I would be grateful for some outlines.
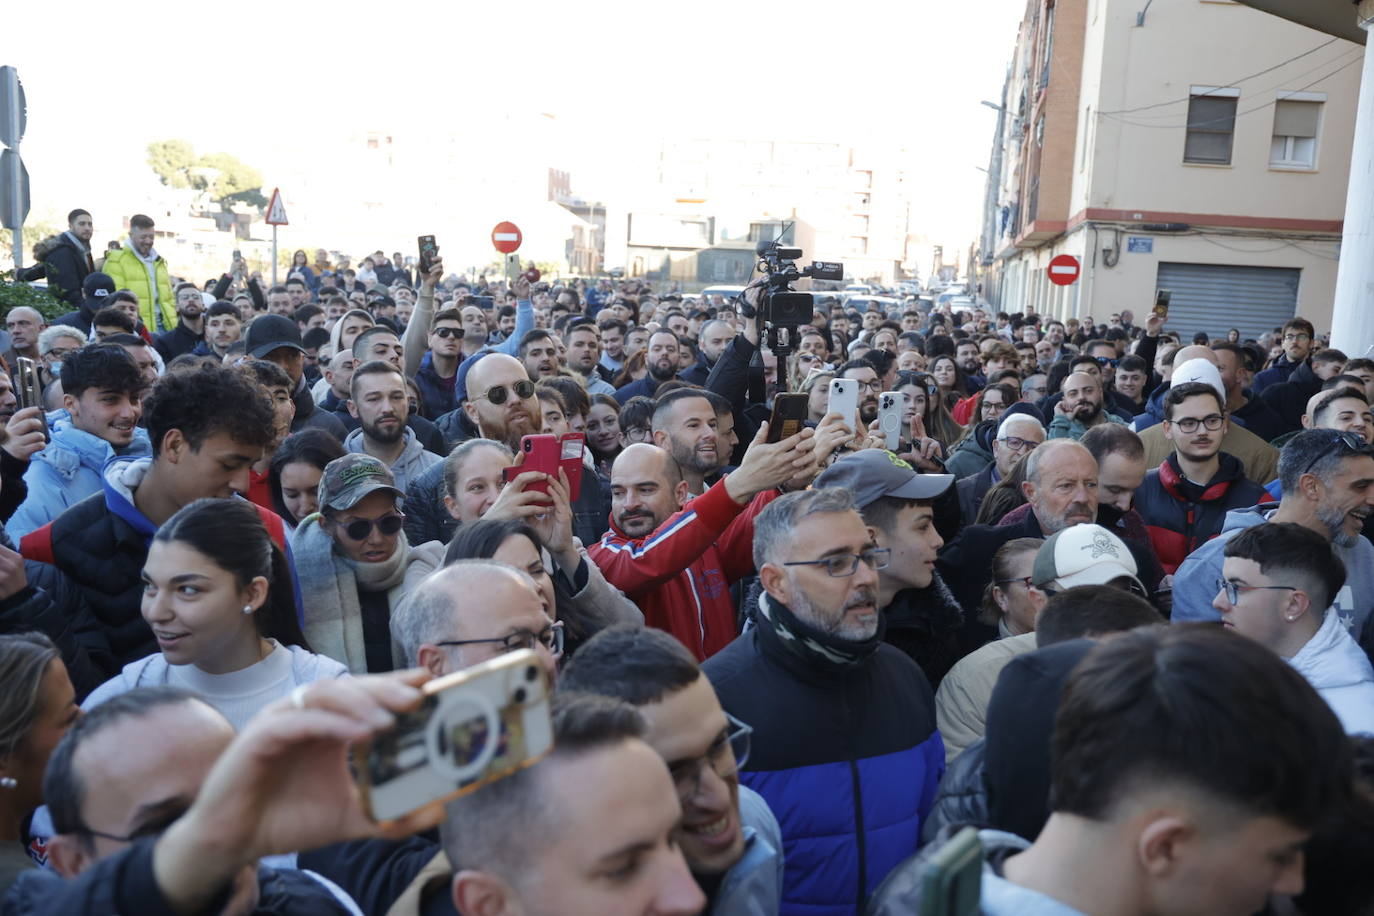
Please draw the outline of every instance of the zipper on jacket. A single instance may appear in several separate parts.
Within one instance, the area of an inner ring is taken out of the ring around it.
[[[851,774],[852,790],[854,798],[854,809],[858,868],[856,894],[856,912],[860,913],[864,912],[866,903],[866,842],[863,809],[863,800],[857,754],[854,747],[858,736],[851,734],[850,739],[851,744],[848,762]],[[842,701],[844,715],[842,721],[852,722],[848,692],[849,685],[845,683]]]

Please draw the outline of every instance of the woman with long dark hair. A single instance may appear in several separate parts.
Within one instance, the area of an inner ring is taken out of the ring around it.
[[[287,437],[273,455],[269,470],[269,488],[274,510],[293,529],[307,516],[317,511],[318,485],[324,469],[330,462],[347,454],[338,440],[324,430],[316,428],[305,428]]]
[[[79,714],[72,685],[57,647],[45,636],[36,632],[0,636],[0,894],[7,890],[21,872],[37,867],[26,851],[33,812],[43,803],[42,786],[49,755]]]
[[[256,712],[301,684],[348,673],[344,664],[311,652],[299,622],[289,560],[270,538],[257,510],[245,500],[200,499],[183,508],[157,529],[143,571],[142,615],[156,637],[160,652],[134,662],[91,694],[82,706],[89,708],[136,687],[169,684],[194,691],[225,715],[237,730]]]

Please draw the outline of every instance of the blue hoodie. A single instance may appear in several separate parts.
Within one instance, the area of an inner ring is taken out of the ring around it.
[[[1265,522],[1277,511],[1277,504],[1265,503],[1258,506],[1228,512],[1221,534],[1199,547],[1179,567],[1174,576],[1171,622],[1219,621],[1222,615],[1210,605],[1218,592],[1217,581],[1221,579],[1224,545],[1240,531]],[[1357,638],[1362,634],[1374,604],[1374,546],[1365,537],[1358,537],[1353,546],[1345,547],[1333,544],[1333,549],[1347,570],[1346,583],[1331,604],[1347,632]]]
[[[28,496],[5,526],[10,536],[16,543],[25,535],[51,521],[73,504],[102,489],[102,470],[115,457],[146,457],[152,453],[146,430],[136,427],[131,445],[117,450],[105,440],[75,427],[69,419],[61,418],[54,423],[49,444],[33,457],[24,477],[28,490]]]

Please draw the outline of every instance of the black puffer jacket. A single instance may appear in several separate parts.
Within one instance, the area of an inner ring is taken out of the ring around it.
[[[886,621],[885,641],[903,652],[920,666],[934,691],[953,665],[962,657],[959,640],[963,614],[957,602],[937,571],[930,586],[924,589],[906,589],[897,593],[883,611]]]
[[[404,529],[409,543],[414,545],[436,540],[446,544],[451,540],[458,523],[449,513],[444,504],[444,461],[431,466],[408,484],[404,501]]]
[[[934,805],[922,829],[922,843],[930,843],[942,831],[952,827],[971,825],[984,828],[989,822],[988,793],[985,775],[986,743],[982,737],[972,743],[949,764],[940,783]]]

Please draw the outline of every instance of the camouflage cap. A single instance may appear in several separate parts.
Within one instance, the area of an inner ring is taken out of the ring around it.
[[[319,484],[318,501],[320,509],[346,510],[351,508],[368,495],[379,490],[389,491],[401,500],[405,494],[397,488],[392,473],[380,460],[363,453],[351,453],[332,461],[325,468]]]

